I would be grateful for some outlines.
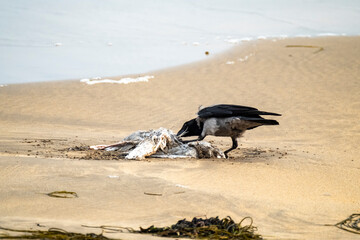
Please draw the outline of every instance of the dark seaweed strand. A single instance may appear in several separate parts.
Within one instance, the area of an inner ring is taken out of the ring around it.
[[[360,214],[352,214],[346,219],[334,225],[337,227],[341,229],[352,233],[359,234],[360,234]]]
[[[261,235],[253,233],[258,229],[253,226],[253,220],[249,217],[244,218],[239,223],[235,223],[230,217],[219,219],[218,217],[212,218],[214,217],[205,219],[199,218],[195,218],[191,221],[187,221],[186,219],[180,220],[175,224],[170,227],[154,227],[153,225],[148,228],[140,228],[140,233],[149,233],[154,234],[159,236],[170,237],[188,237],[201,239],[205,238],[210,239],[236,239],[240,240],[245,239],[262,239]],[[241,225],[245,219],[250,219],[251,221],[250,225],[242,226]]]
[[[56,191],[52,192],[45,194],[51,197],[60,198],[78,198],[78,196],[76,192],[62,191]]]
[[[103,232],[107,233],[124,232],[124,230],[130,233],[136,233],[137,231],[130,227],[125,227],[117,226],[107,225],[95,226],[85,225],[81,225],[82,227],[91,228],[98,228],[103,230]]]
[[[0,239],[45,239],[68,240],[108,240],[110,239],[106,237],[101,234],[90,233],[84,234],[80,233],[68,232],[62,229],[56,228],[50,228],[46,231],[38,230],[25,230],[6,228],[0,226],[0,229],[13,232],[22,233],[21,235],[9,236],[11,235],[4,234],[0,234]]]

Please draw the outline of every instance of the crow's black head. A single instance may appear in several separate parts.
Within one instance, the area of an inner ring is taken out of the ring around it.
[[[181,137],[196,136],[200,136],[202,131],[202,130],[201,126],[200,128],[197,121],[196,120],[195,118],[184,123],[182,127],[177,134],[177,136]]]

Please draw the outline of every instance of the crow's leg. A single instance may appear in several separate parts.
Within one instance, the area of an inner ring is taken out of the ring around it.
[[[228,153],[234,149],[236,149],[238,146],[237,138],[236,137],[232,137],[232,147],[224,152],[224,153],[226,157],[227,159],[228,157]]]

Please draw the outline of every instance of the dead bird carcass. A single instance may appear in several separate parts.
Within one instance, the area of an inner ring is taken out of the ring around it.
[[[160,128],[156,130],[142,131],[137,131],[126,137],[120,142],[110,145],[101,145],[91,146],[89,149],[111,151],[118,151],[120,156],[124,156],[125,159],[133,159],[140,160],[150,156],[160,158],[225,158],[225,154],[219,149],[214,147],[209,143],[204,141],[200,142],[185,143],[181,142],[175,134],[170,130],[164,128]]]

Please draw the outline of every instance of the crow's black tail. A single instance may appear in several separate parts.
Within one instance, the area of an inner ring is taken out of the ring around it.
[[[256,113],[259,115],[270,115],[277,116],[281,116],[281,114],[269,112],[259,111]]]
[[[276,120],[268,119],[258,118],[254,118],[242,117],[241,119],[253,122],[259,123],[265,125],[279,125],[279,124]]]
[[[279,125],[278,121],[274,120],[266,119],[262,119],[264,120],[257,121],[255,122],[261,123],[265,125]]]

